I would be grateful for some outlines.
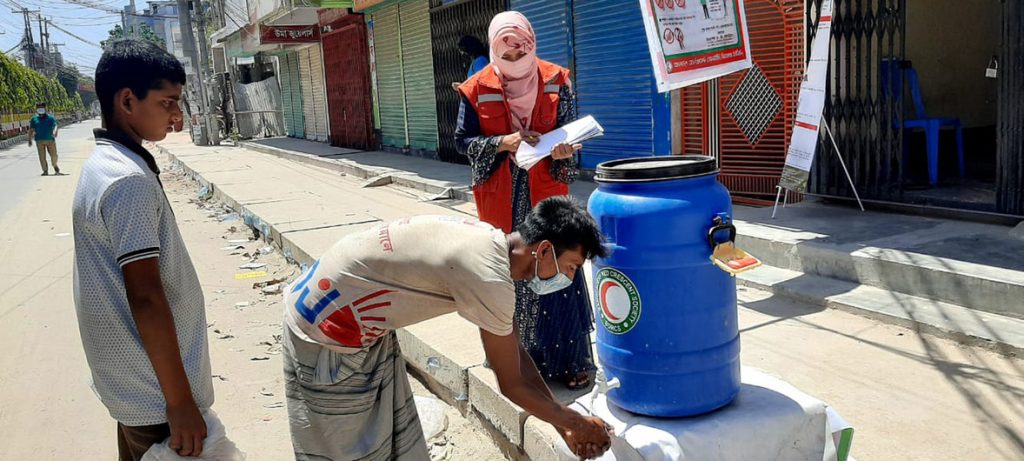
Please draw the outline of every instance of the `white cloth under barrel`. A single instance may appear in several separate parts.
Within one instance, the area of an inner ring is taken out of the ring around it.
[[[666,419],[640,416],[609,405],[606,396],[600,394],[594,399],[589,395],[580,398],[571,407],[578,412],[598,416],[614,427],[616,433],[611,450],[597,460],[606,461],[644,461],[693,460],[705,461],[762,460],[795,461],[841,461],[839,452],[848,451],[853,429],[827,404],[804,393],[787,383],[754,368],[743,367],[741,392],[733,403],[715,412],[695,417]],[[576,459],[564,444],[558,441],[562,459],[569,460]]]

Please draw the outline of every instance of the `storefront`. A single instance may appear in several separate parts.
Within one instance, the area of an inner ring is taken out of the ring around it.
[[[581,156],[583,169],[594,169],[598,163],[621,158],[672,154],[670,96],[658,93],[655,87],[640,8],[634,4],[611,0],[576,1],[572,0],[511,0],[510,6],[530,18],[537,35],[538,53],[541,58],[569,68],[573,72],[579,115],[594,115],[605,129],[605,135],[587,142]]]
[[[894,0],[874,0],[853,4],[840,4],[833,13],[832,45],[832,62],[825,115],[860,195],[875,201],[965,212],[1024,216],[1024,169],[1021,116],[1024,111],[1024,70],[1021,66],[1023,9],[1020,2],[982,2],[969,5],[953,0],[910,2]],[[853,195],[830,142],[822,144],[811,178],[811,192],[822,195],[846,197]],[[807,0],[808,28],[817,23],[820,0]],[[932,121],[937,129],[926,128]]]
[[[320,44],[316,43],[302,48],[297,51],[298,61],[298,69],[303,105],[303,110],[306,139],[321,142],[327,142],[329,135],[329,120],[327,110],[327,100],[324,75],[322,49]]]
[[[329,125],[330,131],[330,143],[335,146],[362,149],[370,149],[373,145],[373,129],[369,59],[368,55],[369,49],[367,31],[363,16],[358,14],[351,14],[342,9],[320,10],[321,34]]]
[[[677,136],[675,152],[681,154],[711,155],[719,159],[721,173],[719,179],[730,191],[736,202],[765,205],[773,200],[782,170],[794,122],[798,94],[805,61],[804,19],[803,0],[749,0],[744,3],[749,31],[753,67],[701,84],[683,88],[677,93]]]
[[[838,157],[844,158],[854,185],[862,198],[878,203],[949,210],[965,213],[1024,215],[1024,163],[1020,120],[1024,107],[1024,73],[1021,69],[1021,7],[1019,2],[986,2],[966,8],[958,1],[908,2],[895,0],[834,3],[824,121],[835,137],[821,136],[809,184],[810,194],[841,198],[854,196]],[[790,138],[806,52],[818,22],[822,0],[746,0],[754,68],[676,91],[674,153],[708,153],[721,159],[722,181],[738,200],[758,204],[769,203],[773,198]]]
[[[452,82],[463,82],[466,78],[470,61],[459,53],[457,44],[463,36],[474,36],[483,43],[487,43],[487,32],[492,17],[506,9],[506,0],[475,0],[451,2],[433,0],[430,15],[433,50],[434,84],[438,125],[438,158],[443,161],[457,163],[467,163],[469,159],[457,153],[454,137],[461,97],[452,87]]]
[[[286,131],[289,137],[305,138],[305,121],[304,117],[298,54],[294,51],[287,51],[277,55],[278,63],[277,70],[281,87],[282,101],[282,108]]]
[[[406,151],[414,155],[436,158],[438,147],[437,107],[435,93],[434,72],[430,26],[430,10],[428,0],[411,0],[399,2],[356,2],[356,7],[364,12],[373,35],[376,85],[381,141],[385,148]]]

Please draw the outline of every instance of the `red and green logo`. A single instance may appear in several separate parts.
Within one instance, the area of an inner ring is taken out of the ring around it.
[[[641,314],[642,301],[635,284],[624,273],[612,268],[604,268],[597,272],[597,290],[598,304],[601,309],[601,317],[602,323],[607,330],[614,334],[625,334],[634,328],[638,322]]]

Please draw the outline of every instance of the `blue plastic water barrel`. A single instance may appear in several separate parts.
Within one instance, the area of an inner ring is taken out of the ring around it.
[[[658,417],[684,417],[710,412],[731,402],[740,390],[740,368],[735,279],[710,261],[713,245],[735,238],[735,229],[731,224],[732,207],[728,191],[717,180],[718,171],[714,158],[702,156],[675,156],[617,160],[598,165],[595,178],[599,186],[589,199],[589,210],[598,222],[613,252],[609,257],[594,262],[593,277],[597,330],[597,354],[608,378],[618,378],[622,386],[609,392],[610,401],[629,412]]]

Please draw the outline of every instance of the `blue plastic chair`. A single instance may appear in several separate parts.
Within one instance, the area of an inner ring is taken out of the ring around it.
[[[923,100],[918,74],[909,61],[883,59],[881,64],[883,93],[889,97],[894,97],[898,105],[902,99],[902,95],[904,84],[904,74],[911,92],[916,118],[903,120],[903,128],[908,130],[921,129],[925,131],[926,137],[929,183],[933,186],[937,185],[938,179],[939,131],[944,128],[951,128],[955,129],[960,178],[965,175],[965,166],[962,127],[961,120],[957,117],[929,117],[926,112]],[[904,158],[906,161],[907,154],[906,137],[904,137]],[[894,122],[894,127],[898,127],[898,122]]]

